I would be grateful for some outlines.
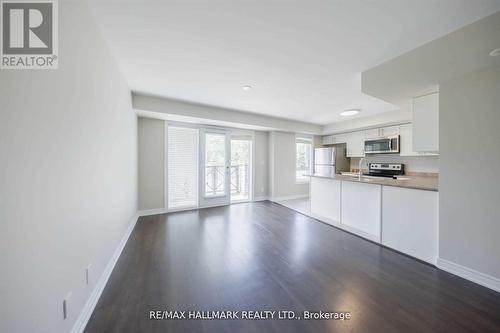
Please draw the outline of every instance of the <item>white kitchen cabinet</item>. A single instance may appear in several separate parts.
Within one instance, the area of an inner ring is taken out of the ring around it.
[[[390,126],[386,127],[383,127],[379,129],[379,133],[381,137],[386,136],[395,136],[400,134],[399,130],[399,126]]]
[[[373,129],[365,130],[364,132],[364,136],[366,139],[370,139],[387,136],[392,136],[399,135],[399,126],[397,125],[395,126],[390,126]]]
[[[345,134],[335,134],[337,135],[333,135],[325,136],[323,138],[323,145],[341,144],[347,142],[347,135]]]
[[[366,139],[370,139],[377,138],[381,136],[380,134],[380,130],[378,127],[377,129],[373,129],[365,130],[364,133],[364,138]]]
[[[327,136],[323,136],[322,143],[324,145],[329,145],[333,144],[333,136],[331,135]]]
[[[419,97],[413,99],[413,150],[419,152],[433,152],[435,153],[439,151],[439,92]]]
[[[438,192],[386,186],[383,186],[382,199],[382,244],[419,259],[436,265],[438,255]]]
[[[373,241],[380,242],[381,208],[381,185],[343,181],[342,186],[341,215],[341,223],[345,229],[360,235]]]
[[[412,140],[413,142],[412,131],[412,123],[408,124],[400,125],[400,155],[403,156],[418,156],[421,154],[420,153],[413,151],[413,147]]]
[[[334,139],[336,144],[348,143],[347,142],[347,134],[338,134],[334,135],[335,139]]]
[[[359,131],[357,132],[353,132],[348,134],[347,137],[347,142],[346,146],[347,150],[347,157],[361,157],[365,156],[364,151],[364,133],[363,131]]]
[[[338,180],[326,178],[315,177],[311,177],[310,188],[310,198],[311,212],[312,216],[327,223],[334,224],[340,223],[341,213],[340,215],[341,203],[341,190],[342,182]]]
[[[418,152],[414,151],[413,146],[413,126],[411,123],[409,124],[400,125],[400,156],[433,156],[438,155],[438,153]]]

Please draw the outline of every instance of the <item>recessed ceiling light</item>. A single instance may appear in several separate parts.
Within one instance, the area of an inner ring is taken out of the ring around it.
[[[346,110],[340,113],[341,116],[352,116],[357,114],[362,110],[358,109],[348,109],[350,110]]]
[[[498,49],[493,50],[488,54],[491,56],[500,56],[500,48],[496,48]]]
[[[248,91],[252,89],[252,86],[248,85],[243,86],[242,88],[244,91]]]

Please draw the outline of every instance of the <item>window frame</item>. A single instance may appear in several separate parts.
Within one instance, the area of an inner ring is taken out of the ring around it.
[[[304,184],[310,184],[310,177],[305,177],[303,176],[299,178],[297,175],[299,170],[297,169],[298,155],[298,144],[308,144],[310,147],[308,168],[309,173],[312,173],[313,167],[313,155],[314,143],[313,136],[307,135],[295,135],[295,155],[294,164],[295,184],[299,185]]]

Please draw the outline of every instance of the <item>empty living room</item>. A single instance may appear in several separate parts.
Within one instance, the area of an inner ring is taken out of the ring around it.
[[[500,332],[500,0],[257,0],[0,0],[0,333],[337,332]]]

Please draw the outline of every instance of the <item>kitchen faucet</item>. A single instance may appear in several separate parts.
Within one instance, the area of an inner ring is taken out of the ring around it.
[[[366,163],[366,159],[367,158],[363,157],[359,160],[358,167],[358,179],[361,180],[362,174],[362,163],[365,162],[367,166],[368,164]]]

